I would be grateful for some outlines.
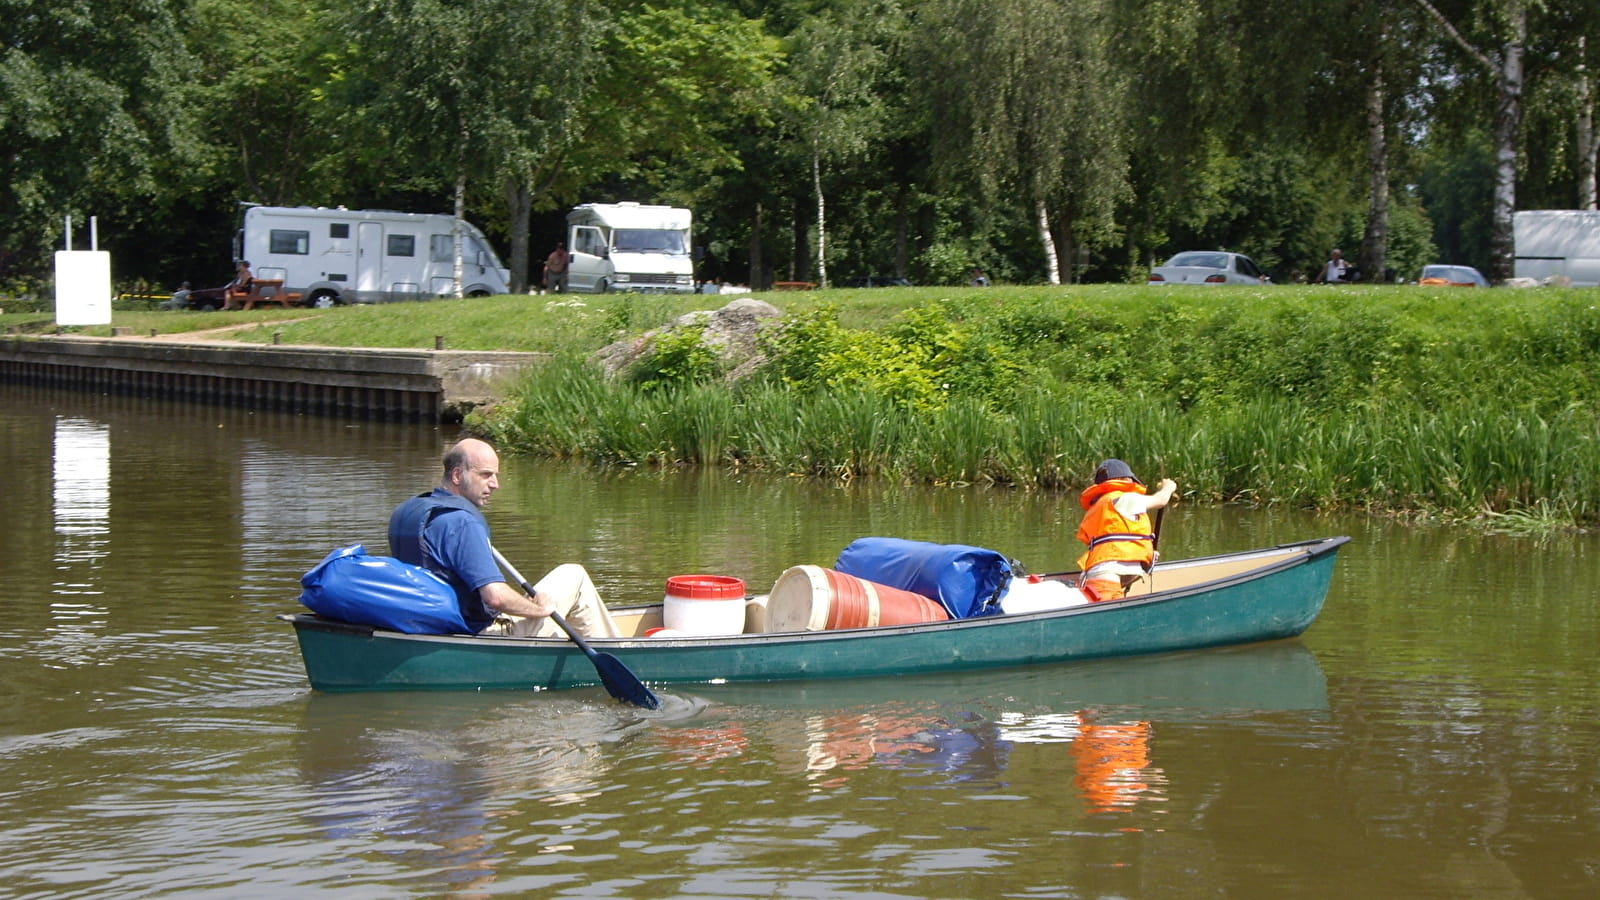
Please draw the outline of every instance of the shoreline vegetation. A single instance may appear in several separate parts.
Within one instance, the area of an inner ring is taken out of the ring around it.
[[[1104,286],[840,290],[755,295],[781,311],[755,342],[764,362],[734,382],[725,377],[732,364],[691,327],[660,332],[632,366],[610,377],[592,361],[596,350],[619,339],[636,341],[687,311],[720,309],[731,296],[521,296],[257,314],[116,313],[116,321],[140,333],[246,325],[235,339],[347,346],[430,346],[442,334],[453,349],[545,350],[553,361],[527,375],[502,405],[469,418],[469,426],[509,451],[629,466],[714,466],[834,479],[879,478],[935,485],[995,484],[1028,490],[1076,492],[1099,459],[1116,455],[1148,478],[1175,477],[1186,500],[1341,509],[1477,524],[1504,533],[1537,534],[1592,528],[1600,518],[1600,292],[1593,289],[1437,289],[1401,286],[1167,288]]]

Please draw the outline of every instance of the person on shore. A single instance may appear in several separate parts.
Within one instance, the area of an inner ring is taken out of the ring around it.
[[[162,310],[181,310],[188,307],[188,299],[191,293],[191,285],[189,281],[183,281],[178,289],[174,292],[170,298],[161,304]]]
[[[586,570],[579,564],[558,565],[536,584],[530,597],[508,584],[493,554],[488,525],[481,511],[498,487],[499,460],[495,451],[487,442],[470,438],[456,443],[444,454],[442,481],[431,491],[407,499],[392,512],[387,530],[391,557],[429,569],[446,580],[456,592],[464,621],[477,633],[542,637],[565,637],[549,615],[558,611],[578,633],[592,637],[619,637],[618,629]]]
[[[1335,248],[1331,251],[1329,260],[1323,266],[1322,276],[1319,280],[1324,283],[1343,283],[1348,280],[1350,265],[1343,257],[1340,249]]]
[[[554,249],[547,257],[544,267],[545,290],[549,293],[566,293],[568,284],[568,272],[570,265],[570,255],[562,242],[558,242]]]
[[[240,259],[235,261],[236,271],[234,280],[225,286],[223,308],[229,310],[242,308],[243,298],[249,295],[253,288],[254,279],[248,260]]]
[[[1149,512],[1167,506],[1177,488],[1172,479],[1162,479],[1155,494],[1150,494],[1126,463],[1118,459],[1106,459],[1096,468],[1092,485],[1081,492],[1080,503],[1086,512],[1076,535],[1088,548],[1076,563],[1082,573],[1080,587],[1092,602],[1123,598],[1133,584],[1148,573],[1155,560],[1154,535]]]

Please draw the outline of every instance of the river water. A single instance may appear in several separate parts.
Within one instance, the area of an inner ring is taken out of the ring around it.
[[[273,617],[296,610],[297,577],[334,546],[359,541],[381,553],[388,509],[433,482],[448,430],[287,416],[0,384],[0,448],[13,504],[0,527],[0,865],[2,897],[142,897],[1027,898],[1588,898],[1600,895],[1600,574],[1596,536],[1518,539],[1303,512],[1173,506],[1161,542],[1168,559],[1348,533],[1323,617],[1300,640],[1157,658],[887,681],[662,689],[664,709],[651,713],[616,705],[599,689],[555,693],[322,695],[309,691],[291,630]],[[758,592],[794,563],[827,564],[855,536],[885,535],[995,547],[1040,571],[1067,568],[1074,556],[1075,499],[977,488],[929,489],[709,473],[607,472],[509,457],[490,516],[499,546],[531,577],[563,561],[583,561],[611,601],[659,598],[667,575],[707,571],[741,576]]]

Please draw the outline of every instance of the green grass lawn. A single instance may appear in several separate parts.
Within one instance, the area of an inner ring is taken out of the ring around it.
[[[596,348],[622,336],[644,332],[689,311],[719,308],[736,297],[720,295],[573,295],[559,296],[504,296],[341,307],[326,310],[278,309],[232,312],[163,311],[158,309],[114,309],[111,326],[69,327],[71,333],[110,336],[112,327],[126,328],[134,337],[231,329],[228,339],[269,343],[277,332],[285,343],[370,347],[433,347],[438,336],[452,349],[535,351],[579,351]],[[1076,310],[1120,320],[1136,320],[1156,307],[1177,316],[1214,321],[1223,314],[1278,316],[1302,314],[1364,316],[1416,321],[1434,329],[1456,322],[1465,327],[1493,327],[1494,322],[1600,302],[1600,292],[1589,289],[1480,290],[1389,286],[1278,286],[1263,288],[1150,287],[1139,285],[1089,285],[1083,286],[949,287],[846,289],[749,294],[791,314],[804,315],[826,304],[836,307],[843,327],[873,330],[888,325],[903,310],[943,300],[955,301],[971,317],[990,304],[997,310],[1022,306]],[[52,312],[0,312],[0,331],[7,333],[49,333],[55,330]]]

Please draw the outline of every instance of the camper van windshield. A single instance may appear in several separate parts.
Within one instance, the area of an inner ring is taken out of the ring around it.
[[[683,232],[649,229],[617,229],[614,233],[614,250],[626,252],[652,252],[676,254],[685,253]]]

